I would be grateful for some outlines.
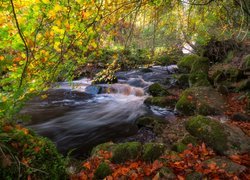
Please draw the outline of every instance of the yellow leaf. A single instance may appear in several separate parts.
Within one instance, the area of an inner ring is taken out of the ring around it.
[[[5,59],[4,56],[0,56],[0,61],[4,60]]]

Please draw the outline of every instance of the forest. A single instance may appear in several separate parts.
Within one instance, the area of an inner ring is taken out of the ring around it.
[[[108,180],[125,179],[174,179],[181,180],[224,179],[245,180],[250,179],[250,2],[245,0],[62,0],[0,0],[0,180],[25,179],[29,180],[58,179],[82,180],[93,179],[104,179]]]

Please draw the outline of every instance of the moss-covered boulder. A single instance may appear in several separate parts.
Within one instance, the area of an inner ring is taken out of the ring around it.
[[[216,164],[216,166],[220,169],[224,170],[227,174],[235,175],[239,175],[245,171],[246,169],[246,167],[242,165],[235,163],[234,162],[230,160],[225,157],[214,157],[214,158],[207,160],[203,162],[203,166],[208,167],[212,164]]]
[[[94,179],[104,179],[104,178],[112,173],[112,171],[108,164],[104,162],[102,163],[101,163],[95,171],[94,174]]]
[[[220,123],[219,121],[213,120],[206,117],[202,116],[199,116],[201,115],[190,118],[186,123],[186,128],[189,133],[194,136],[203,141],[210,146],[216,151],[220,154],[228,155],[244,153],[245,152],[249,152],[250,150],[250,138],[245,135],[239,128]]]
[[[225,102],[225,98],[219,93],[217,91],[210,87],[192,87],[183,91],[176,105],[175,109],[184,115],[192,115],[197,114],[208,115],[212,115],[221,114],[223,111],[223,107]]]
[[[93,148],[91,152],[91,156],[99,156],[99,153],[101,150],[106,151],[112,152],[113,150],[116,146],[116,144],[112,142],[106,142],[108,143],[103,143],[98,145]]]
[[[209,63],[210,63],[208,58],[202,57],[200,57],[196,59],[197,60],[193,62],[191,68],[191,73],[199,73],[197,72],[202,73],[200,72],[204,73],[207,73],[209,69]]]
[[[152,105],[162,107],[167,107],[171,108],[175,107],[176,101],[177,103],[177,98],[175,96],[169,95],[171,96],[154,97],[149,97],[145,99],[144,104],[148,105]]]
[[[165,96],[170,94],[163,86],[158,83],[153,83],[155,84],[150,85],[148,89],[149,94],[153,96]]]
[[[151,162],[155,160],[161,156],[164,152],[165,148],[164,144],[154,143],[147,143],[143,145],[143,149],[142,156],[143,160],[147,161],[151,161]]]
[[[180,75],[176,75],[175,77],[177,85],[181,88],[185,88],[189,87],[189,74],[178,74]]]
[[[62,155],[59,154],[55,146],[51,141],[46,138],[40,137],[30,130],[22,127],[18,125],[2,124],[0,126],[0,147],[1,151],[0,156],[0,179],[17,179],[18,176],[20,180],[21,179],[59,179],[66,179],[66,165],[65,160]]]
[[[159,173],[160,179],[175,180],[177,177],[176,176],[170,168],[163,166],[165,167],[162,167],[159,171]]]
[[[135,160],[140,157],[141,153],[142,147],[141,143],[137,142],[126,142],[128,143],[123,143],[117,144],[114,148],[112,152],[113,155],[111,161],[116,163],[120,163],[124,162],[128,160]]]
[[[191,87],[196,86],[194,87],[203,86],[208,87],[206,86],[211,86],[210,82],[208,81],[208,77],[207,73],[202,72],[199,72],[195,73],[191,73],[189,76],[189,86]]]
[[[168,121],[165,120],[165,119],[157,117],[148,116],[145,116],[138,118],[135,123],[136,123],[136,124],[139,128],[144,127],[146,127],[152,129],[154,133],[158,134],[162,132],[163,129]]]
[[[189,73],[191,71],[192,65],[195,61],[199,59],[200,57],[196,55],[187,55],[185,56],[181,59],[180,60],[177,64],[178,67],[180,72],[187,73]]]

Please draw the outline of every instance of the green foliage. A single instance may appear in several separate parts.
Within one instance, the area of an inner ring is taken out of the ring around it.
[[[94,84],[100,84],[105,83],[106,85],[106,83],[110,84],[115,83],[118,81],[117,77],[115,76],[115,72],[119,70],[120,68],[118,63],[117,65],[117,60],[114,60],[108,67],[108,68],[103,70],[98,73],[97,73],[92,82]]]
[[[0,179],[15,179],[18,177],[22,179],[27,179],[28,177],[34,179],[66,179],[65,161],[61,155],[57,151],[55,146],[52,142],[45,138],[39,137],[29,130],[21,127],[18,125],[14,126],[9,124],[2,124],[0,127],[0,147],[1,151],[0,156]]]
[[[192,62],[191,73],[198,73],[200,72],[207,73],[209,69],[209,59],[204,57],[201,57],[197,58],[193,63]]]

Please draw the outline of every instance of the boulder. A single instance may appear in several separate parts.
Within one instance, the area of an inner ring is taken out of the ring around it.
[[[218,121],[210,119],[201,115],[190,118],[186,123],[186,128],[189,133],[194,136],[203,141],[210,146],[218,153],[224,155],[229,155],[245,153],[250,151],[250,138],[244,134],[240,128],[234,126],[230,126],[226,124],[223,124]]]
[[[153,96],[162,96],[169,95],[169,93],[163,86],[158,83],[153,83],[155,84],[150,85],[148,89],[149,94]]]
[[[189,87],[189,74],[178,74],[180,75],[176,75],[175,77],[177,81],[176,80],[177,85],[181,88],[185,88]]]
[[[128,160],[135,160],[140,157],[141,153],[142,146],[141,143],[137,142],[126,142],[128,143],[123,143],[117,144],[114,148],[112,152],[113,156],[112,155],[111,161],[115,163],[120,163],[124,162]]]
[[[198,58],[199,60],[199,56],[195,55],[187,55],[185,56],[181,59],[180,60],[177,64],[178,67],[180,72],[185,73],[189,73],[191,71],[192,65]]]
[[[88,94],[97,95],[95,94],[100,94],[102,90],[102,88],[103,87],[94,85],[90,85],[85,88],[85,92]]]
[[[164,144],[158,143],[147,143],[143,145],[143,149],[142,156],[143,160],[152,162],[161,156],[164,152],[165,148]]]
[[[177,101],[176,97],[169,95],[171,96],[155,97],[149,97],[143,102],[147,105],[153,105],[161,107],[165,107],[174,108]]]
[[[135,123],[136,123],[136,124],[139,128],[144,127],[152,129],[154,133],[159,134],[162,130],[164,126],[168,121],[165,120],[160,118],[148,116],[145,116],[138,118]]]
[[[203,163],[204,166],[209,166],[211,164],[216,164],[216,166],[220,169],[224,170],[227,174],[235,175],[239,175],[246,170],[246,167],[239,164],[235,163],[234,162],[230,160],[225,157],[214,157],[214,158],[207,160],[204,162]]]
[[[215,115],[222,114],[224,105],[225,105],[225,99],[222,95],[212,88],[210,87],[192,87],[183,91],[176,105],[175,109],[184,115],[192,115],[196,114],[209,115]]]
[[[207,73],[203,72],[197,72],[195,73],[191,73],[189,76],[189,86],[191,87],[196,86],[194,87],[202,86],[206,86],[204,87],[211,86],[210,82],[208,81],[208,77]]]

